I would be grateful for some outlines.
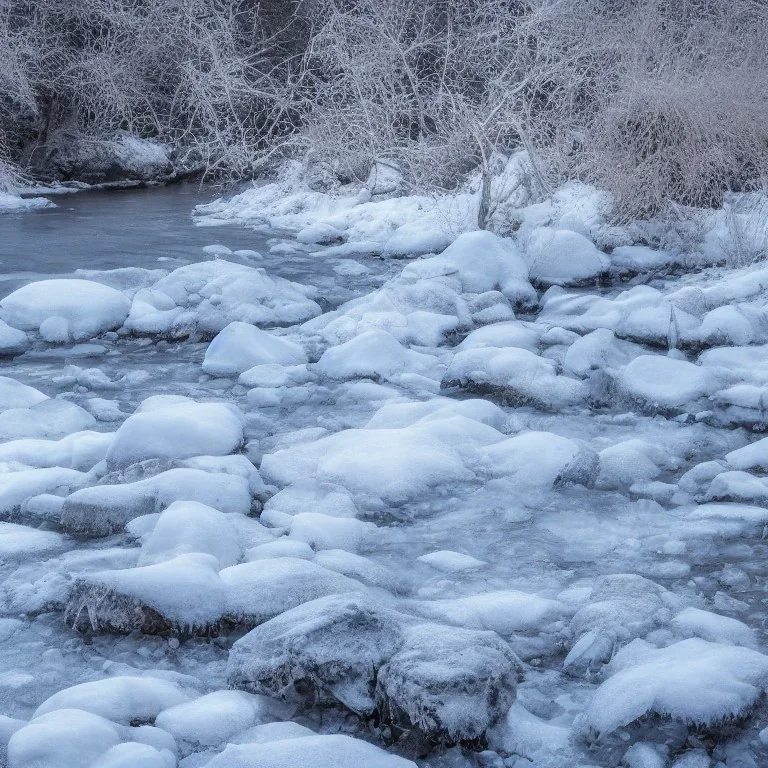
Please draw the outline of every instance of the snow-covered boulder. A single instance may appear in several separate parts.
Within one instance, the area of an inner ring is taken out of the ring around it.
[[[564,662],[565,669],[571,674],[586,674],[600,669],[601,665],[609,661],[617,647],[667,625],[674,614],[682,608],[681,601],[661,586],[636,574],[616,574],[597,578],[584,605],[579,608],[569,623],[575,642]]]
[[[712,388],[712,377],[707,370],[686,361],[659,355],[643,355],[636,358],[621,371],[618,380],[619,386],[623,393],[648,407],[666,410],[676,410],[693,403],[709,394]]]
[[[60,438],[73,433],[93,428],[97,422],[88,411],[68,400],[56,398],[48,398],[28,408],[11,408],[0,413],[0,438],[13,440],[27,438]]]
[[[12,327],[2,320],[0,320],[0,357],[13,357],[26,351],[30,345],[30,341],[26,333],[23,331]]]
[[[643,354],[643,348],[635,344],[617,339],[612,331],[608,329],[598,329],[574,341],[567,350],[563,362],[564,373],[581,378],[588,376],[592,371],[603,371],[623,368],[633,359]]]
[[[228,741],[234,736],[258,724],[274,719],[274,707],[269,699],[242,691],[219,690],[192,700],[187,700],[170,706],[159,713],[155,721],[156,726],[171,734],[178,743],[199,746],[216,746]]]
[[[764,472],[768,471],[768,438],[764,438],[755,442],[726,454],[725,459],[734,470],[754,471]]]
[[[25,526],[7,522],[0,522],[0,561],[7,562],[18,561],[22,562],[31,558],[41,558],[52,554],[65,548],[66,544],[65,539],[59,534],[53,531],[45,531]]]
[[[616,655],[608,667],[609,678],[599,687],[576,727],[583,735],[609,734],[642,718],[652,716],[670,718],[694,727],[713,727],[744,717],[764,694],[768,680],[768,657],[752,649],[709,642],[693,637],[659,650],[641,640],[635,640]]]
[[[14,328],[22,330],[39,332],[47,341],[64,343],[73,340],[84,340],[120,327],[128,315],[131,303],[124,294],[110,287],[93,281],[73,279],[50,279],[31,283],[15,291],[0,302],[0,318]]]
[[[195,334],[214,335],[231,322],[238,321],[254,325],[269,325],[298,323],[320,314],[320,307],[310,297],[314,290],[281,278],[268,276],[265,271],[218,259],[213,261],[191,264],[177,269],[148,288],[140,290],[135,294],[125,328],[137,334],[183,337]]]
[[[478,294],[498,290],[517,308],[532,309],[537,305],[537,296],[528,279],[528,266],[512,240],[502,238],[483,230],[461,234],[440,255],[409,264],[403,271],[403,277],[423,279],[454,275],[461,281],[461,292]]]
[[[672,468],[674,464],[662,448],[640,439],[630,439],[604,449],[599,453],[599,471],[596,481],[596,487],[603,489],[613,489],[628,488],[635,483],[651,481],[658,477],[665,468]]]
[[[536,354],[539,350],[541,336],[543,332],[543,328],[532,323],[514,320],[504,322],[494,323],[474,330],[467,335],[457,347],[458,352],[481,347],[489,347],[506,348],[511,347],[524,349]]]
[[[529,234],[523,247],[522,254],[529,267],[529,273],[532,280],[545,285],[568,285],[581,284],[595,280],[610,268],[610,260],[584,235],[568,230],[557,230],[542,227],[535,229]]]
[[[371,713],[375,706],[374,691],[377,671],[402,645],[402,625],[404,617],[364,594],[344,594],[319,598],[287,611],[261,625],[236,642],[230,652],[227,670],[227,679],[230,686],[254,692],[302,701],[318,692],[326,698],[339,700],[355,712]]]
[[[222,568],[234,565],[241,559],[243,552],[238,531],[230,522],[231,516],[226,515],[211,507],[197,502],[177,501],[172,504],[160,515],[151,532],[142,546],[138,562],[140,566],[148,565],[172,559],[180,554],[199,553],[210,554],[216,558]]]
[[[222,512],[249,513],[251,506],[251,490],[247,479],[236,475],[186,468],[177,468],[131,483],[111,485],[99,485],[79,490],[67,497],[62,508],[61,525],[66,532],[81,538],[96,538],[109,535],[120,530],[130,521],[139,516],[159,512],[178,500],[195,501],[213,507]]]
[[[100,716],[77,709],[65,709],[53,711],[35,718],[11,736],[8,746],[8,766],[14,768],[90,768],[99,757],[109,749],[118,745],[122,740],[119,726]]]
[[[56,492],[67,492],[79,489],[88,484],[88,476],[84,473],[76,470],[60,467],[50,467],[46,468],[21,470],[2,475],[2,483],[0,483],[0,512],[7,514],[17,510],[29,499],[40,494]]]
[[[261,330],[253,325],[243,322],[232,322],[216,335],[209,345],[202,365],[204,372],[214,376],[236,376],[257,365],[276,364],[283,366],[299,365],[307,362],[307,357],[302,347],[295,343]]]
[[[439,437],[435,431],[426,425],[416,425],[410,428],[346,430],[308,444],[284,449],[264,456],[260,471],[265,480],[281,485],[286,485],[313,477],[322,482],[330,482],[339,485],[356,495],[371,496],[399,503],[421,496],[431,489],[472,479],[475,475],[466,466],[454,442]],[[465,437],[471,440],[471,431]],[[462,424],[471,420],[463,419]]]
[[[430,740],[450,743],[481,738],[487,730],[506,714],[516,695],[519,661],[506,643],[494,633],[428,624],[422,624],[405,628],[403,647],[379,670],[376,692],[378,705],[385,718],[406,729],[415,728]]]
[[[228,620],[238,625],[257,626],[294,607],[327,595],[364,591],[363,584],[303,559],[287,557],[279,557],[240,564],[222,570],[220,576],[226,595],[225,615]]]
[[[404,348],[391,333],[381,330],[373,330],[362,333],[345,343],[326,350],[314,368],[323,375],[335,379],[366,378],[390,380],[403,373],[425,373],[436,364],[435,358]]]
[[[103,460],[112,441],[113,435],[90,431],[84,431],[71,434],[59,440],[25,439],[11,441],[0,445],[0,462],[17,462],[33,468],[49,468],[58,467],[74,469],[80,471],[87,471]]]
[[[66,622],[81,631],[128,633],[139,631],[148,635],[175,632],[184,634],[207,633],[216,628],[225,608],[225,589],[218,575],[219,563],[212,555],[187,554],[149,566],[84,574],[75,580],[67,607]]]
[[[12,409],[27,409],[39,404],[50,398],[42,392],[30,386],[9,377],[4,376],[0,376],[0,411]]]
[[[291,539],[306,543],[316,550],[333,549],[341,549],[353,552],[358,551],[376,530],[376,526],[350,517],[343,518],[321,514],[314,512],[302,512],[292,518],[289,535]]]
[[[117,676],[79,684],[62,690],[46,699],[35,711],[33,718],[58,710],[76,709],[94,714],[114,722],[129,725],[134,721],[145,722],[152,722],[162,710],[188,702],[190,696],[176,683],[155,677]]]
[[[284,768],[305,766],[313,768],[353,768],[416,768],[416,764],[411,761],[389,753],[367,742],[344,735],[337,734],[293,738],[262,744],[231,744],[204,768]]]
[[[230,454],[243,444],[243,416],[234,405],[219,403],[197,403],[189,401],[147,411],[139,411],[128,418],[117,431],[106,455],[107,466],[110,471],[123,469],[131,464],[149,459],[183,459],[195,456],[208,455],[213,456]]]
[[[457,352],[450,363],[441,381],[444,387],[460,386],[472,392],[493,394],[509,405],[516,406],[530,405],[546,410],[558,410],[583,403],[588,393],[585,382],[557,374],[556,364],[551,360],[539,356],[525,349],[517,348],[476,347]]]
[[[511,478],[522,487],[546,489],[559,485],[575,483],[589,486],[594,480],[598,466],[598,456],[589,446],[582,442],[547,432],[532,431],[523,433],[486,447],[483,452],[483,461],[489,474],[493,477]]]

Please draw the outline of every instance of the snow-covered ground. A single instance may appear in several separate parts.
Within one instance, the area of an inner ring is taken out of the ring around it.
[[[697,270],[678,249],[637,245],[637,229],[609,227],[601,194],[573,184],[545,203],[512,207],[514,237],[472,231],[473,191],[449,198],[399,198],[364,187],[347,196],[301,190],[295,181],[258,187],[198,210],[198,223],[292,230],[262,254],[213,245],[206,260],[171,270],[111,270],[31,282],[0,301],[0,581],[0,758],[11,768],[427,768],[746,768],[768,764],[767,558],[768,502],[768,363],[767,268],[717,266],[723,218],[712,214]],[[307,264],[305,283],[276,274],[275,258]],[[206,230],[226,244],[228,229]]]

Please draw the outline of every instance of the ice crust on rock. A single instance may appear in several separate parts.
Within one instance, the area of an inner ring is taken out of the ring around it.
[[[215,628],[225,612],[226,600],[226,589],[219,577],[219,563],[213,556],[195,553],[183,555],[153,565],[110,571],[105,571],[82,575],[75,580],[67,609],[67,621],[77,628],[103,632],[129,633],[138,630],[148,635],[177,631],[182,633],[205,632]]]

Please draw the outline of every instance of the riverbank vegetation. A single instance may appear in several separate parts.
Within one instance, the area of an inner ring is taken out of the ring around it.
[[[572,178],[594,183],[612,193],[618,217],[654,214],[671,205],[719,206],[724,192],[764,188],[768,174],[768,52],[768,14],[762,0],[661,2],[657,0],[557,0],[276,0],[261,4],[247,0],[8,0],[0,9],[0,172],[7,185],[19,170],[43,179],[82,177],[95,154],[96,176],[121,173],[120,145],[127,137],[153,140],[168,149],[167,163],[153,163],[154,174],[194,170],[225,179],[247,178],[271,170],[285,158],[300,159],[318,187],[367,177],[377,162],[396,167],[407,190],[452,190],[479,169],[486,198],[500,157],[523,147],[531,156],[531,188],[541,194]],[[479,222],[482,226],[492,200],[485,199]]]

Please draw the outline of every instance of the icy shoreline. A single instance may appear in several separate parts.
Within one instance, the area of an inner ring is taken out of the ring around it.
[[[289,180],[198,209],[200,224],[242,223],[298,233],[273,247],[276,254],[315,253],[343,280],[365,279],[370,256],[408,257],[382,285],[329,310],[321,291],[238,262],[224,245],[209,248],[214,259],[173,270],[119,270],[31,283],[0,301],[0,451],[2,532],[0,650],[7,667],[0,679],[3,744],[9,767],[317,766],[551,768],[622,765],[637,768],[759,765],[768,758],[764,701],[768,684],[764,595],[768,507],[766,417],[768,342],[764,266],[716,267],[723,222],[713,213],[700,270],[686,272],[679,251],[634,244],[633,230],[608,226],[600,193],[572,184],[546,203],[514,206],[515,237],[472,231],[472,190],[450,198],[403,198],[366,188],[346,197],[308,191]]]

